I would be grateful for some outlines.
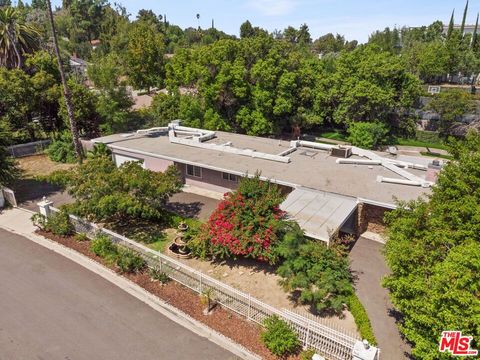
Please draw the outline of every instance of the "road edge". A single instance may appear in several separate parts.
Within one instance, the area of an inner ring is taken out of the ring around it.
[[[149,306],[164,316],[199,336],[206,338],[210,341],[239,357],[246,360],[262,360],[259,356],[251,352],[247,349],[225,336],[196,320],[185,313],[162,300],[131,281],[125,278],[97,262],[74,250],[55,242],[38,235],[22,233],[6,226],[0,225],[0,228],[24,237],[33,242],[58,254],[72,261],[103,278]]]

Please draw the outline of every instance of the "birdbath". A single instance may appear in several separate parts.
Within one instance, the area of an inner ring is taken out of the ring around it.
[[[186,229],[187,231],[188,229],[188,225],[183,222],[181,222],[178,226],[179,233],[175,238],[173,242],[169,247],[169,249],[172,253],[178,257],[182,258],[186,258],[190,257],[190,252],[184,239]]]

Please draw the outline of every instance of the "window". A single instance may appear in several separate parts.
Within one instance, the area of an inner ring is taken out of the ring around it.
[[[225,180],[234,182],[238,182],[238,176],[236,175],[223,172],[222,174],[222,178]]]
[[[202,176],[202,172],[200,167],[195,166],[191,165],[187,165],[186,168],[186,172],[188,176],[196,177],[201,178]]]

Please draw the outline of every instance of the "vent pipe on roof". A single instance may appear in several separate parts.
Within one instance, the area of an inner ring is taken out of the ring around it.
[[[381,165],[383,161],[379,160],[374,160],[354,159],[348,159],[338,158],[336,161],[337,164],[346,164],[365,165]]]

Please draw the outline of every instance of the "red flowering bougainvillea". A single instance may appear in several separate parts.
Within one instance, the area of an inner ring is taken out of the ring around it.
[[[281,235],[285,213],[278,207],[283,200],[283,196],[276,185],[260,180],[258,174],[253,178],[246,178],[241,181],[237,190],[232,193],[226,193],[223,200],[212,214],[207,222],[202,228],[198,237],[189,244],[193,252],[199,257],[212,256],[221,258],[243,256],[273,263],[277,262],[277,255],[273,250]]]

